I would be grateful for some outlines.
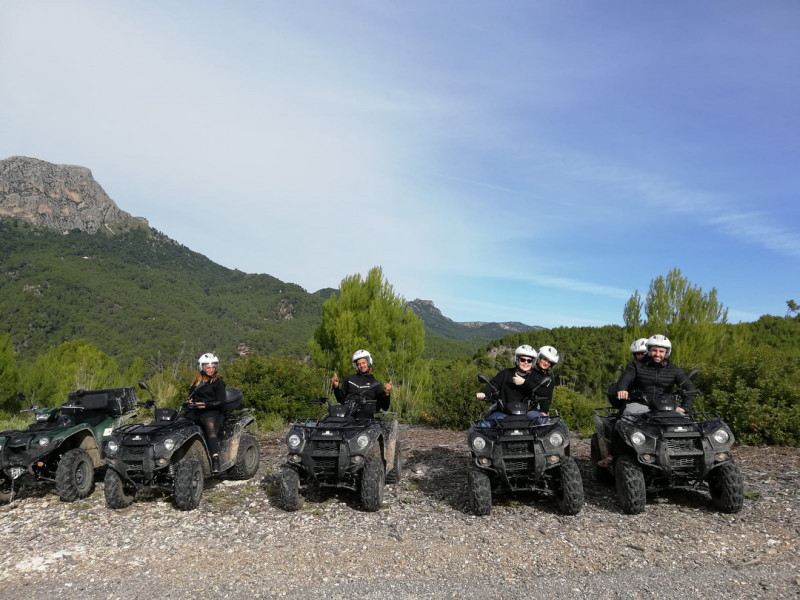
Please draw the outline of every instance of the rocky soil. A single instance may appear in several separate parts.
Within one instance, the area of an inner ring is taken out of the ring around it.
[[[209,598],[527,598],[544,593],[576,598],[800,598],[800,491],[800,449],[737,447],[734,453],[745,474],[747,499],[743,510],[734,516],[718,513],[705,494],[680,491],[650,498],[643,515],[623,515],[615,502],[614,488],[592,480],[588,440],[573,438],[572,447],[584,478],[586,502],[581,514],[569,518],[559,514],[552,500],[532,495],[497,498],[491,517],[473,517],[467,510],[466,477],[467,453],[464,433],[402,426],[405,466],[401,483],[387,487],[384,508],[377,513],[361,512],[355,494],[309,491],[303,510],[285,513],[277,502],[277,475],[286,450],[278,433],[261,440],[262,466],[252,482],[208,481],[201,508],[188,514],[175,509],[166,496],[140,497],[132,507],[118,512],[105,509],[101,482],[90,498],[70,504],[63,503],[47,488],[25,489],[11,504],[0,507],[0,595],[4,598]]]

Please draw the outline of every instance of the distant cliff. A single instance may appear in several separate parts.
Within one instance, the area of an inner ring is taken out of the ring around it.
[[[543,328],[539,326],[532,326],[519,322],[456,322],[442,315],[441,311],[429,300],[416,299],[407,303],[409,308],[419,317],[423,320],[427,332],[436,335],[455,340],[465,340],[479,338],[488,340],[501,338],[510,333],[529,331]]]
[[[120,209],[95,180],[90,170],[84,167],[69,165],[59,165],[32,158],[16,156],[0,161],[0,215],[25,221],[35,226],[63,232],[78,230],[89,233],[96,233],[101,230],[112,233],[149,225],[144,218],[134,217]]]

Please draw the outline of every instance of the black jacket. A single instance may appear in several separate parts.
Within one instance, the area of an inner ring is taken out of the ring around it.
[[[548,412],[551,404],[554,388],[554,382],[551,375],[540,370],[535,365],[532,370],[531,383],[531,388],[537,388],[533,393],[533,407],[541,412]],[[551,377],[551,381],[544,385],[539,385],[545,377]]]
[[[647,402],[652,402],[660,394],[672,394],[673,386],[677,385],[682,397],[681,407],[687,412],[691,412],[697,393],[695,386],[678,366],[665,359],[659,363],[654,362],[651,357],[647,356],[639,362],[635,360],[628,364],[617,383],[617,390],[622,391],[629,391],[634,388],[639,391]],[[635,402],[637,399],[629,397],[628,402]]]
[[[520,371],[520,376],[526,379],[522,384],[518,385],[513,382],[513,378],[517,373],[517,369],[513,366],[512,368],[504,369],[497,373],[490,381],[491,385],[485,385],[480,391],[489,396],[494,394],[493,385],[499,392],[499,398],[505,402],[524,402],[532,400],[532,393],[534,385],[532,382],[534,378],[532,374],[533,370],[525,374]]]
[[[334,394],[337,401],[342,404],[350,400],[354,400],[359,401],[363,404],[375,404],[376,410],[371,412],[377,412],[377,410],[388,410],[390,403],[390,396],[386,394],[383,384],[375,378],[372,373],[360,374],[362,373],[355,373],[345,377],[340,383],[339,387],[334,388]]]
[[[218,377],[211,381],[204,383],[202,382],[196,386],[192,385],[189,393],[193,402],[205,402],[206,410],[220,410],[224,403],[226,398],[226,386],[224,381]]]

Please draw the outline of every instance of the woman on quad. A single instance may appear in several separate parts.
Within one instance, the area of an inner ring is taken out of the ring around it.
[[[390,403],[390,395],[392,387],[391,381],[385,384],[377,380],[372,373],[373,362],[371,354],[363,349],[359,349],[352,356],[351,362],[356,370],[354,374],[346,376],[340,385],[339,377],[335,372],[331,379],[335,398],[341,405],[357,397],[360,401],[359,412],[371,417],[379,410],[388,410]]]
[[[191,409],[187,416],[201,427],[205,436],[211,458],[211,464],[212,472],[217,473],[220,469],[220,461],[219,457],[220,447],[218,432],[222,424],[223,418],[222,408],[226,397],[226,385],[218,373],[219,359],[211,353],[206,353],[198,358],[198,373],[195,377],[190,388],[188,399]]]
[[[482,390],[476,394],[477,399],[482,400],[496,389],[501,399],[506,402],[511,401],[525,402],[531,398],[535,386],[533,371],[533,365],[538,356],[538,352],[529,345],[525,344],[518,347],[515,351],[515,366],[499,371]],[[489,410],[488,420],[499,420],[505,418],[506,414],[500,410],[498,405],[494,404]],[[534,419],[542,415],[542,412],[530,410],[528,414],[529,419]]]

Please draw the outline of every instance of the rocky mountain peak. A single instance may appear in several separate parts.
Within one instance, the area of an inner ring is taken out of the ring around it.
[[[111,233],[147,224],[145,219],[132,216],[118,207],[97,182],[88,168],[71,165],[59,165],[28,157],[14,156],[0,161],[0,217],[9,217],[24,221],[36,226],[66,232],[76,229],[89,233],[105,230]]]

